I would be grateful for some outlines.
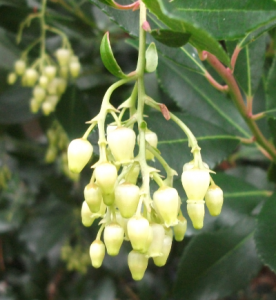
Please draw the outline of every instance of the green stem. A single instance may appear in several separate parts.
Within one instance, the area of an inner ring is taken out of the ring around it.
[[[94,120],[98,122],[99,134],[99,141],[98,141],[100,152],[100,161],[103,162],[107,161],[106,150],[106,146],[107,142],[105,136],[105,122],[106,116],[111,107],[110,104],[110,98],[113,92],[119,87],[124,84],[128,82],[136,79],[136,75],[134,75],[134,76],[123,79],[120,80],[110,86],[104,95],[100,111],[96,118],[95,117],[92,121]]]
[[[163,181],[158,173],[153,173],[153,175],[152,175],[154,180],[159,186],[160,187],[164,187],[165,185],[164,181]]]
[[[89,135],[93,129],[96,125],[97,123],[96,122],[92,122],[92,123],[89,127],[84,134],[82,138],[85,139],[87,139]]]
[[[44,59],[45,55],[46,47],[45,43],[46,41],[45,18],[45,14],[46,10],[47,0],[42,0],[41,14],[40,21],[41,38],[40,51],[40,59],[41,57],[40,64],[40,70],[41,74],[43,70]]]

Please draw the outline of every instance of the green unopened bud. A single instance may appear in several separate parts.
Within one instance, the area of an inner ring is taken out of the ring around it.
[[[71,76],[75,78],[79,76],[80,72],[81,65],[80,64],[78,61],[72,61],[74,62],[70,62],[69,67],[70,72]]]
[[[69,68],[66,66],[61,66],[59,72],[60,77],[67,80],[68,78]]]
[[[209,171],[206,169],[202,169],[194,168],[192,169],[183,171],[181,179],[183,187],[185,191],[188,198],[188,199],[193,200],[203,200],[209,186],[210,182],[210,178]]]
[[[16,73],[12,72],[13,73],[9,73],[7,78],[7,82],[9,85],[13,85],[16,81],[17,77]]]
[[[24,75],[25,80],[25,84],[30,87],[34,85],[36,82],[38,78],[38,74],[36,70],[31,68],[27,69]]]
[[[101,267],[105,254],[105,248],[104,243],[100,240],[96,240],[91,244],[90,249],[90,256],[92,264],[92,265],[94,268],[98,268]]]
[[[45,116],[47,116],[52,112],[54,111],[55,107],[51,102],[45,101],[42,104],[42,111]]]
[[[114,192],[114,187],[117,177],[117,170],[115,166],[112,164],[107,162],[99,165],[95,168],[95,176],[97,184],[100,188],[102,192],[103,196],[105,193],[106,195],[115,193]]]
[[[154,257],[161,256],[162,254],[163,241],[165,236],[165,231],[163,226],[159,224],[151,224],[150,226],[152,230],[152,241],[148,249],[147,254],[148,257]]]
[[[204,203],[206,201],[200,200],[187,200],[187,208],[188,214],[193,224],[193,227],[196,229],[200,229],[203,227],[204,217],[205,212]]]
[[[187,221],[185,217],[183,216],[179,216],[178,219],[178,224],[173,227],[174,234],[175,238],[175,240],[180,242],[181,241],[183,240],[187,229]]]
[[[90,183],[85,187],[84,192],[84,196],[85,200],[88,205],[90,210],[95,213],[99,211],[102,203],[102,197],[101,192],[99,188],[96,184],[92,183]]]
[[[125,178],[125,181],[129,183],[136,184],[137,180],[138,177],[140,172],[140,168],[139,163],[134,163],[131,168],[129,172],[127,174]]]
[[[142,279],[147,268],[148,264],[148,258],[143,254],[137,251],[134,250],[130,252],[128,256],[128,265],[133,279],[138,281]]]
[[[157,190],[153,195],[154,206],[155,206],[158,212],[164,221],[165,226],[167,227],[176,225],[178,223],[177,218],[179,207],[179,202],[177,190],[173,188],[169,187],[165,186],[167,187],[162,187]]]
[[[82,224],[86,227],[90,227],[93,223],[95,219],[96,218],[92,216],[92,212],[90,210],[86,202],[84,200],[82,206],[81,210],[81,214]]]
[[[145,70],[148,72],[154,72],[156,70],[158,63],[158,53],[154,42],[152,42],[149,46],[146,51],[146,63]]]
[[[55,66],[49,65],[50,66],[46,66],[43,71],[44,74],[48,79],[50,81],[54,79],[56,75],[57,69]]]
[[[71,142],[68,147],[68,163],[70,171],[74,173],[80,173],[86,164],[88,163],[92,156],[93,152],[93,147],[90,143],[90,142],[85,139],[81,138],[71,141]]]
[[[147,130],[145,133],[145,139],[152,147],[157,148],[158,140],[157,134],[154,132],[150,130]],[[151,160],[154,159],[154,155],[148,150],[146,150],[146,158],[147,160]]]
[[[139,193],[139,187],[133,184],[128,183],[124,183],[122,184],[117,186],[115,190],[115,202],[123,218],[129,218],[133,216],[136,211],[139,201],[140,194]]]
[[[45,88],[44,90],[41,86],[37,85],[33,90],[33,97],[37,100],[35,101],[41,102],[43,101],[46,95],[46,93]]]
[[[71,56],[70,50],[62,48],[61,48],[56,51],[56,55],[58,62],[60,65],[61,66],[66,66],[68,63],[70,58],[70,54]]]
[[[129,240],[128,234],[127,231],[127,227],[128,219],[122,217],[120,213],[120,212],[117,211],[116,214],[116,220],[119,225],[123,228],[125,236],[125,240]]]
[[[223,192],[221,188],[215,185],[211,185],[208,189],[206,195],[205,194],[205,199],[206,205],[208,209],[210,214],[213,216],[218,216],[221,212],[222,207],[223,203]]]
[[[39,77],[39,84],[42,88],[46,89],[49,82],[48,78],[44,75],[43,75]]]
[[[165,265],[166,263],[171,250],[172,242],[172,237],[165,235],[164,240],[163,238],[162,250],[162,254],[161,256],[153,257],[154,264],[157,266],[161,267]]]
[[[133,159],[133,154],[135,143],[136,138],[135,133],[132,129],[124,127],[117,127],[116,129],[110,132],[107,136],[107,141],[113,155],[116,161],[123,163],[132,159]]]
[[[30,109],[32,113],[37,113],[39,110],[41,106],[41,103],[39,102],[34,98],[33,97],[30,101]]]
[[[62,95],[65,91],[67,87],[67,81],[63,78],[57,78],[57,93],[58,95]]]
[[[16,74],[19,75],[23,75],[25,71],[26,67],[26,65],[25,61],[21,60],[17,60],[19,61],[16,61],[14,66]]]
[[[147,250],[147,246],[149,234],[149,224],[148,220],[141,216],[135,216],[131,218],[130,218],[127,225],[127,230],[130,241],[133,249],[139,251],[144,252]]]
[[[114,256],[118,255],[119,252],[124,238],[124,232],[123,228],[118,224],[116,223],[112,223],[108,225],[107,225],[104,230],[104,242],[106,246],[108,254],[112,256]]]

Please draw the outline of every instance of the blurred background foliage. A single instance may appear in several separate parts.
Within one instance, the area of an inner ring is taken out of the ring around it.
[[[32,114],[29,107],[31,88],[22,87],[19,81],[13,86],[7,85],[7,76],[20,54],[40,33],[36,20],[24,30],[21,43],[16,45],[16,36],[21,22],[30,14],[40,10],[41,2],[34,0],[0,0],[0,226],[0,300],[63,300],[102,300],[125,299],[137,300],[176,299],[195,300],[222,299],[276,299],[276,278],[275,237],[276,227],[275,164],[270,162],[254,144],[244,145],[239,140],[252,137],[248,128],[227,95],[216,91],[201,74],[207,69],[216,79],[220,80],[210,67],[198,59],[197,52],[190,44],[180,48],[169,48],[157,42],[160,57],[157,74],[147,74],[146,79],[147,93],[157,101],[162,102],[191,128],[199,141],[204,159],[218,174],[213,178],[225,192],[225,201],[221,216],[214,218],[207,213],[202,231],[195,231],[188,220],[188,229],[184,242],[174,242],[171,254],[165,267],[158,268],[151,262],[142,281],[133,282],[127,264],[128,244],[124,243],[118,257],[112,258],[106,255],[103,265],[100,269],[92,269],[88,250],[97,233],[97,223],[86,229],[81,223],[80,210],[83,199],[83,189],[91,177],[91,170],[87,166],[79,178],[72,177],[65,171],[63,160],[65,150],[57,144],[65,132],[67,141],[81,136],[87,127],[86,122],[96,115],[99,110],[104,92],[115,79],[105,69],[100,59],[99,46],[104,32],[109,31],[114,55],[125,73],[135,70],[137,55],[136,45],[138,12],[119,12],[96,0],[47,0],[46,22],[65,32],[82,66],[80,77],[70,81],[54,113],[46,117],[40,113]],[[187,24],[200,26],[208,30],[200,34],[194,28],[194,34],[213,35],[224,47],[216,51],[226,62],[238,41],[245,45],[238,58],[235,76],[245,95],[254,95],[254,112],[271,111],[257,123],[266,137],[275,143],[275,82],[276,66],[274,57],[275,51],[275,27],[276,10],[273,6],[262,14],[257,2],[253,2],[244,26],[239,28],[243,16],[239,14],[232,16],[236,22],[231,31],[221,25],[218,33],[210,22],[209,27],[199,22],[200,16],[181,15]],[[186,145],[187,140],[178,129],[159,114],[147,109],[149,128],[158,134],[160,152],[180,175],[183,164],[192,158]],[[112,97],[112,104],[116,107],[129,96],[130,86],[123,86]],[[52,56],[62,41],[56,34],[47,34],[47,50]],[[160,25],[161,16],[157,22],[157,14],[151,13],[149,18],[152,29]],[[93,160],[97,161],[97,134],[93,132],[89,139],[96,148]],[[184,204],[186,197],[179,179],[175,183]],[[30,53],[30,60],[38,57],[40,52],[35,48]],[[166,1],[154,0],[146,5],[166,4]],[[208,37],[205,42],[213,50],[212,39]],[[175,17],[166,6],[167,16]],[[218,7],[224,13],[219,1],[213,1]],[[55,152],[49,160],[49,151]],[[210,14],[209,21],[217,16]],[[158,163],[153,163],[154,167],[159,168]]]

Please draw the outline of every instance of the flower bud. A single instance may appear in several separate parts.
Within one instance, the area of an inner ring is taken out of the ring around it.
[[[139,163],[134,163],[131,168],[130,170],[125,177],[125,181],[129,183],[136,184],[137,180],[138,177],[140,172],[140,168]]]
[[[65,91],[67,87],[67,81],[63,78],[57,78],[57,93],[58,95],[62,95]]]
[[[162,251],[162,255],[161,256],[153,257],[154,264],[157,266],[161,267],[165,265],[166,263],[171,250],[172,242],[172,237],[165,235],[164,240],[163,238]]]
[[[48,79],[45,75],[41,75],[43,76],[40,76],[39,80],[39,84],[42,88],[46,89],[49,81]]]
[[[215,185],[211,185],[208,189],[206,195],[205,194],[205,199],[206,205],[208,209],[210,214],[213,216],[218,216],[221,212],[222,207],[223,203],[223,192],[221,188]]]
[[[185,217],[183,216],[179,216],[178,219],[178,224],[173,227],[174,234],[175,238],[175,240],[180,242],[181,241],[183,240],[187,229],[187,221]]]
[[[67,80],[68,76],[68,74],[69,70],[67,66],[61,66],[59,71],[60,77],[66,80]]]
[[[200,229],[203,227],[204,215],[205,214],[204,201],[202,200],[187,200],[187,208],[188,214],[193,224],[193,227],[196,229]]]
[[[129,218],[133,216],[136,211],[139,201],[139,196],[140,198],[139,191],[139,187],[133,184],[128,183],[124,183],[122,184],[117,186],[115,190],[115,202],[123,218]]]
[[[16,74],[19,75],[23,75],[25,71],[26,67],[26,65],[25,61],[21,60],[17,60],[19,61],[16,61],[14,66]]]
[[[104,194],[108,195],[114,193],[114,187],[117,177],[117,171],[116,167],[112,164],[108,162],[98,165],[95,169],[95,176],[97,184],[100,188],[104,198]]]
[[[42,104],[42,108],[43,114],[47,116],[52,112],[53,112],[55,107],[52,103],[48,101],[44,101]]]
[[[135,133],[132,129],[124,127],[117,127],[116,129],[110,132],[107,136],[107,141],[115,160],[122,163],[131,160],[133,157],[133,153],[135,145]]]
[[[89,208],[86,202],[84,200],[82,206],[81,210],[81,214],[82,224],[86,227],[90,227],[95,219],[92,215],[92,213]]]
[[[91,244],[90,249],[90,256],[92,264],[92,265],[94,268],[98,268],[101,267],[105,254],[105,248],[104,243],[100,240],[96,240]]]
[[[133,250],[133,251],[130,252],[128,256],[128,265],[133,279],[138,281],[142,279],[148,265],[148,258],[143,254]]]
[[[41,106],[41,102],[40,104],[35,98],[32,98],[30,101],[30,109],[32,113],[37,113]]]
[[[85,139],[81,138],[71,141],[68,147],[68,163],[70,171],[74,173],[80,173],[84,167],[89,161],[93,153],[93,147],[90,143],[90,142]]]
[[[203,169],[193,168],[195,169],[185,170],[183,171],[181,179],[183,187],[189,200],[203,200],[204,197],[206,193],[210,183],[210,177],[209,172],[207,169]]]
[[[131,218],[130,218],[127,225],[127,230],[130,241],[133,249],[139,251],[144,252],[146,251],[149,234],[149,224],[148,220],[141,216],[135,216]]]
[[[57,69],[55,66],[51,65],[45,67],[43,72],[44,74],[48,79],[50,81],[54,79],[56,75]]]
[[[56,55],[58,62],[60,65],[61,66],[66,66],[68,63],[70,58],[70,54],[71,56],[70,50],[62,48],[61,48],[56,51]]]
[[[99,211],[102,203],[102,197],[101,192],[99,188],[96,184],[92,183],[90,183],[85,187],[84,192],[84,196],[85,200],[88,205],[90,210],[95,213]]]
[[[34,85],[36,82],[38,78],[38,74],[36,70],[31,68],[27,69],[24,75],[25,80],[25,84],[30,87]]]
[[[164,221],[165,226],[167,227],[176,225],[178,223],[177,218],[179,207],[179,202],[177,190],[173,188],[169,187],[165,186],[167,187],[162,187],[157,190],[153,195],[154,206],[155,206],[158,212]]]
[[[163,226],[159,224],[154,224],[156,223],[150,225],[150,226],[152,230],[152,240],[147,252],[147,256],[150,257],[156,257],[162,255],[163,240],[164,240],[165,235],[165,231]]]
[[[112,131],[116,129],[118,126],[116,125],[111,125],[109,124],[106,129],[107,136],[111,131]]]
[[[129,242],[129,238],[127,232],[127,227],[128,219],[123,218],[120,213],[121,212],[116,211],[116,220],[119,225],[123,228],[125,236],[125,240],[128,240]]]
[[[35,101],[41,102],[43,101],[46,95],[46,91],[41,87],[38,84],[33,90],[33,97],[37,100]]]
[[[81,66],[79,62],[77,61],[72,61],[74,62],[70,62],[69,67],[70,73],[73,78],[75,78],[79,76]]]
[[[13,73],[9,73],[7,78],[7,82],[9,85],[13,85],[16,81],[17,77],[16,73],[12,72]]]
[[[157,134],[155,132],[148,130],[145,133],[145,139],[152,147],[157,148],[158,140]],[[148,150],[146,150],[146,158],[147,160],[151,160],[154,159],[154,155]]]
[[[184,164],[183,167],[183,171],[190,170],[194,168],[195,166],[194,160],[193,160],[189,162]],[[202,162],[205,169],[209,169],[208,163],[207,165],[205,162],[204,162]]]
[[[108,225],[107,225],[104,230],[104,242],[106,246],[108,254],[112,256],[114,256],[118,255],[119,252],[124,238],[124,231],[122,227],[117,223],[112,223]]]

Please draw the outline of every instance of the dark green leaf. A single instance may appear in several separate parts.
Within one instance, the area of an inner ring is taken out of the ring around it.
[[[55,112],[58,119],[71,139],[79,137],[83,135],[87,128],[85,122],[91,120],[87,105],[84,101],[83,96],[75,86],[71,86],[67,88],[65,93],[58,104]]]
[[[199,145],[202,150],[202,155],[204,160],[212,168],[222,160],[228,157],[237,146],[239,142],[235,135],[230,134],[222,128],[211,124],[201,119],[184,114],[179,113],[177,115],[192,131],[198,140]],[[150,129],[157,133],[158,137],[158,148],[171,167],[175,169],[178,173],[180,175],[182,171],[183,164],[193,159],[190,150],[188,147],[188,141],[185,134],[172,120],[168,121],[165,120],[161,113],[151,113],[150,117],[147,121],[149,129]]]
[[[161,2],[157,0],[145,0],[144,2],[147,6],[149,8],[150,12],[154,14],[157,18],[174,31],[192,34],[188,42],[200,51],[205,50],[210,52],[213,54],[225,64],[227,65],[231,64],[229,58],[219,43],[208,33],[204,30],[196,26],[191,23],[186,22],[185,20],[181,20],[177,18],[172,18],[167,15],[163,10],[163,6],[161,6]],[[173,3],[173,2],[170,2],[169,5]],[[181,1],[174,1],[179,2]]]
[[[101,58],[105,66],[111,74],[120,78],[125,78],[128,76],[124,74],[117,62],[113,54],[109,39],[109,33],[107,32],[104,36],[101,43],[100,50]]]
[[[243,90],[247,96],[252,97],[255,93],[257,89],[261,79],[263,72],[263,68],[265,59],[266,45],[266,35],[263,35],[255,41],[244,47],[244,48],[239,54],[236,64],[234,73],[235,77]]]
[[[276,100],[275,96],[276,92],[276,83],[275,85],[276,79],[276,55],[270,68],[269,73],[267,78],[266,87],[266,109],[269,110],[276,109]]]
[[[177,0],[171,1],[161,0],[157,0],[164,14],[170,18],[188,23],[194,26],[198,26],[205,29],[217,39],[220,40],[242,38],[247,32],[252,31],[265,24],[276,19],[276,5],[275,1],[267,0],[257,1],[259,0],[252,0],[242,1],[238,0],[224,1],[214,1],[192,0],[185,1]]]
[[[253,237],[255,226],[255,222],[250,218],[246,218],[230,228],[213,233],[203,233],[193,238],[185,250],[180,262],[176,281],[173,294],[173,299],[205,300],[218,299],[230,294],[244,286],[250,279],[253,275],[257,273],[261,265],[256,252]]]
[[[176,47],[176,48],[184,46],[189,40],[189,39],[191,36],[192,35],[188,33],[178,32],[166,29],[157,29],[151,31],[151,35],[158,41],[167,46],[172,47]]]
[[[232,103],[224,95],[213,88],[203,76],[190,71],[167,59],[163,59],[159,56],[158,76],[162,87],[169,96],[172,97],[183,110],[188,112],[193,115],[219,126],[230,132],[247,137],[250,137],[248,130],[243,120]]]
[[[257,229],[255,235],[255,240],[258,253],[265,264],[267,264],[275,273],[276,269],[276,241],[275,237],[276,225],[276,196],[274,193],[264,204],[260,213],[257,218]]]

